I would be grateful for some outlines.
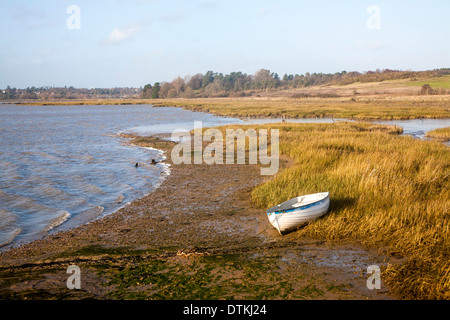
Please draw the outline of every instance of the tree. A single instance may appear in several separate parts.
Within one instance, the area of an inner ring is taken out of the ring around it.
[[[273,79],[272,81],[271,79],[271,87],[275,88],[279,87],[279,86],[281,82],[279,75],[276,73],[272,73],[271,75]]]
[[[436,91],[432,89],[433,88],[429,85],[431,84],[425,84],[423,85],[422,86],[420,91],[420,95],[431,95],[436,94]]]
[[[202,88],[206,88],[208,85],[214,81],[214,77],[215,75],[213,71],[208,71],[204,76],[202,82]]]
[[[144,99],[148,99],[152,97],[152,86],[150,84],[146,84],[143,89],[141,96]]]
[[[159,97],[159,92],[161,87],[159,82],[156,82],[153,87],[152,94],[151,98],[152,97],[154,99],[158,99]]]
[[[159,97],[162,98],[167,98],[168,96],[168,92],[173,88],[172,84],[167,82],[163,82],[159,91]]]
[[[256,71],[254,80],[258,88],[263,90],[268,88],[270,84],[273,79],[273,77],[269,70],[263,69]]]
[[[195,97],[195,93],[193,89],[191,88],[193,87],[187,86],[185,89],[185,90],[182,95],[185,99],[186,98],[190,99]]]
[[[167,94],[167,98],[173,98],[177,97],[177,90],[175,88],[171,88],[168,92]]]
[[[185,82],[184,79],[179,76],[177,78],[172,81],[173,88],[176,90],[176,96],[180,96],[180,94],[183,90],[184,91]]]
[[[204,91],[207,96],[209,97],[220,96],[221,94],[222,89],[221,80],[217,78],[218,79],[216,79],[206,87]]]
[[[199,73],[193,76],[192,76],[187,85],[193,89],[194,91],[199,89],[202,88],[203,78],[204,76],[201,74]]]

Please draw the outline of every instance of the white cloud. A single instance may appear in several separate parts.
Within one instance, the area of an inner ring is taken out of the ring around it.
[[[106,39],[106,44],[110,44],[111,45],[120,43],[130,38],[140,31],[142,29],[136,26],[132,26],[130,27],[119,29],[118,27],[112,30],[108,37],[107,41]]]

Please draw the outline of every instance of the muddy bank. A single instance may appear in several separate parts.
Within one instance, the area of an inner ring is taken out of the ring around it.
[[[394,299],[383,284],[380,290],[369,290],[366,285],[368,265],[385,265],[389,260],[354,245],[336,245],[312,239],[298,239],[292,234],[281,237],[269,224],[264,209],[254,208],[251,203],[251,190],[266,178],[260,175],[260,168],[255,165],[174,165],[169,161],[172,143],[154,138],[138,138],[133,142],[165,150],[172,173],[158,189],[147,196],[128,205],[112,215],[68,231],[51,234],[46,238],[0,253],[0,298],[5,299],[198,299]],[[66,288],[67,266],[75,263],[82,270],[81,290],[70,290]],[[280,159],[281,166],[289,166],[289,159]]]

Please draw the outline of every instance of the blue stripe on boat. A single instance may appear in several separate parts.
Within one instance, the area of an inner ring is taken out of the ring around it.
[[[279,211],[273,212],[272,213],[277,214],[287,213],[297,211],[304,210],[311,207],[316,206],[325,202],[326,198],[324,199],[310,204],[295,208],[283,211]],[[269,216],[271,213],[268,214]]]

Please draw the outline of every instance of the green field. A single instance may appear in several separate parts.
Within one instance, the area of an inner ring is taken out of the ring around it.
[[[437,88],[450,89],[450,75],[447,75],[439,77],[423,80],[411,81],[405,82],[406,85],[411,86],[421,86],[425,84],[429,84],[432,88]]]

